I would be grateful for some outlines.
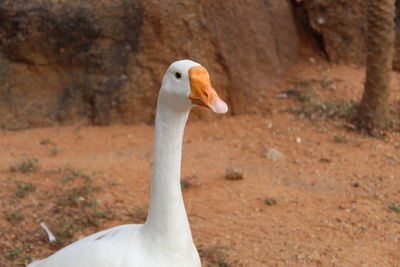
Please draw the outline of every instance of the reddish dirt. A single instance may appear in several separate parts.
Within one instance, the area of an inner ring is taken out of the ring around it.
[[[351,125],[343,119],[310,119],[286,110],[302,105],[291,98],[276,98],[279,93],[301,82],[312,89],[322,100],[359,101],[363,87],[363,69],[358,67],[330,65],[316,61],[299,63],[290,70],[285,80],[267,95],[265,105],[270,107],[270,114],[232,117],[216,117],[205,121],[188,123],[184,143],[182,178],[193,185],[184,189],[185,202],[195,242],[202,250],[203,266],[400,266],[400,214],[389,208],[388,205],[400,205],[400,138],[398,133],[391,133],[380,139],[363,136],[351,130]],[[32,258],[41,258],[59,249],[61,245],[48,244],[38,222],[45,221],[54,232],[59,232],[60,221],[63,217],[76,219],[71,240],[114,225],[143,221],[149,197],[153,128],[149,126],[115,126],[111,127],[69,127],[36,129],[14,132],[0,131],[0,212],[5,215],[0,217],[0,266],[21,266]],[[28,173],[12,172],[9,168],[28,158],[39,159],[40,169]],[[77,188],[84,186],[96,188],[92,194],[82,195],[70,203],[61,197],[70,192],[65,188]],[[224,179],[227,167],[242,170],[244,179],[232,181]],[[400,75],[394,73],[392,102],[399,104]],[[285,159],[274,161],[265,156],[265,150],[275,148],[285,155]],[[95,206],[107,214],[93,214],[89,200],[98,200]],[[18,187],[18,183],[31,184],[34,189]],[[92,179],[81,178],[87,173]],[[94,223],[90,216],[98,218]],[[82,216],[90,219],[79,220]]]

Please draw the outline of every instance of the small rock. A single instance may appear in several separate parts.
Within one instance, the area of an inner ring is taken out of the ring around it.
[[[243,171],[233,168],[229,167],[226,172],[225,179],[230,180],[239,180],[243,179]]]
[[[300,137],[296,137],[295,139],[296,143],[300,144],[302,141]]]
[[[325,163],[330,163],[333,161],[331,159],[322,157],[322,159],[321,157],[319,161]]]
[[[276,161],[281,160],[285,158],[285,155],[281,152],[274,148],[269,148],[271,149],[267,149],[267,151],[265,153],[265,157],[271,160]]]
[[[266,121],[265,124],[266,127],[270,129],[270,128],[274,127],[273,126],[272,122],[268,121]]]
[[[181,187],[182,189],[191,188],[195,186],[200,186],[203,184],[200,181],[198,176],[194,175],[190,176],[185,176],[185,177],[181,179]]]
[[[271,198],[266,198],[264,201],[265,204],[269,206],[271,206],[276,205],[277,201],[275,199]]]
[[[302,253],[301,254],[297,254],[296,257],[298,260],[302,260],[306,258],[306,254]]]
[[[288,98],[288,95],[285,93],[281,93],[275,96],[277,97],[275,98],[280,99],[284,99]]]

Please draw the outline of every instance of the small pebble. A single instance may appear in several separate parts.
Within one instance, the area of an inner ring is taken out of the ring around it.
[[[226,172],[225,179],[230,180],[239,180],[243,179],[243,171],[233,168],[229,167]]]
[[[333,161],[331,159],[322,157],[322,159],[321,157],[319,161],[325,163],[330,163]]]
[[[285,158],[285,155],[281,152],[274,148],[270,148],[265,152],[264,156],[269,159],[273,161],[276,161],[281,160]]]
[[[271,198],[266,198],[264,201],[265,204],[269,206],[277,205],[275,204],[277,203],[275,199]]]
[[[288,95],[285,93],[281,93],[275,96],[277,97],[275,98],[280,99],[284,99],[288,98]]]

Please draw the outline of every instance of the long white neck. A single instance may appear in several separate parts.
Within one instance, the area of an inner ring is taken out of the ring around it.
[[[188,220],[185,209],[182,194],[180,182],[181,156],[182,143],[185,125],[190,111],[175,111],[163,103],[161,95],[158,100],[155,124],[155,140],[153,166],[153,171],[151,187],[151,198],[147,220],[144,226],[144,230],[149,237],[155,241],[161,240],[187,246],[187,242],[193,242]]]

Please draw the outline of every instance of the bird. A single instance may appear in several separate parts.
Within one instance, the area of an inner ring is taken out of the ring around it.
[[[147,219],[144,224],[130,224],[118,226],[89,235],[63,248],[46,258],[30,263],[27,267],[162,267],[200,267],[201,263],[199,255],[193,240],[189,223],[184,204],[180,182],[181,162],[181,155],[184,130],[191,108],[195,106],[203,106],[216,113],[222,114],[228,112],[228,106],[218,95],[216,91],[212,86],[207,69],[198,63],[187,59],[174,61],[168,68],[164,75],[157,100],[153,156],[153,168],[151,178],[150,201]]]

